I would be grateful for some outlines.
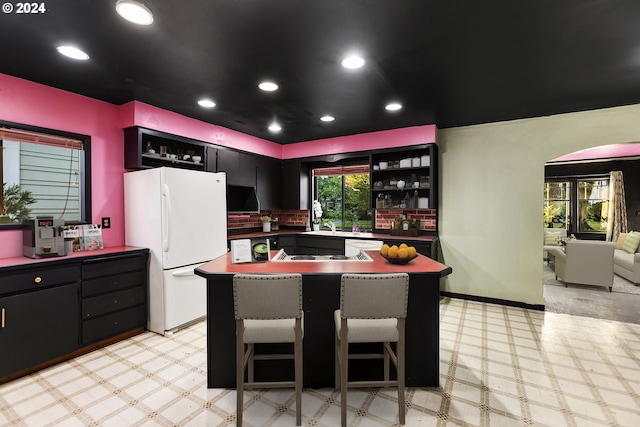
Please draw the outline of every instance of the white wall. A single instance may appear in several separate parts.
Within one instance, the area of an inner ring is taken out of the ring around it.
[[[640,141],[640,105],[629,106],[481,125],[439,130],[438,139],[440,162],[438,219],[444,262],[453,268],[453,273],[444,280],[442,289],[449,292],[515,301],[531,304],[544,304],[542,280],[542,220],[544,163],[550,159],[575,151],[600,145],[636,142]]]

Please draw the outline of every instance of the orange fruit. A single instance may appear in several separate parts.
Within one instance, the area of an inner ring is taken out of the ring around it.
[[[392,258],[394,258],[398,257],[398,253],[399,249],[398,246],[394,245],[390,247],[388,251],[388,256]]]
[[[408,255],[409,257],[413,257],[416,256],[417,252],[416,248],[412,246],[408,246],[410,247],[407,247]]]
[[[399,249],[406,248],[409,246],[405,243],[401,243],[399,246]]]
[[[389,255],[388,254],[389,249],[389,245],[387,244],[383,244],[381,248],[380,253],[385,256]]]
[[[398,251],[398,257],[401,258],[407,258],[408,256],[408,252],[407,248],[400,248]]]

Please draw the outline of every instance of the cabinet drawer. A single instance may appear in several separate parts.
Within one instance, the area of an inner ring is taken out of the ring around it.
[[[86,320],[91,318],[137,305],[145,303],[145,292],[143,287],[138,287],[95,297],[82,300],[82,319]]]
[[[84,261],[82,265],[82,276],[83,280],[115,274],[139,270],[147,270],[146,256],[140,255],[128,255],[124,256],[120,256],[99,258]]]
[[[81,288],[82,297],[84,298],[103,293],[111,292],[126,288],[137,286],[146,285],[146,271],[135,271],[119,274],[115,274],[104,277],[88,280],[83,280]]]
[[[145,305],[140,305],[92,319],[82,322],[82,344],[87,344],[104,339],[140,327],[145,327],[147,316]]]
[[[51,287],[77,282],[80,276],[80,269],[78,264],[59,267],[41,268],[31,267],[22,271],[0,275],[0,295]]]

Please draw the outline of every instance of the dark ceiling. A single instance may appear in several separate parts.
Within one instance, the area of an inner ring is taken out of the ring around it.
[[[155,22],[149,27],[136,26],[120,18],[114,10],[116,0],[45,0],[46,13],[37,14],[0,13],[0,72],[120,105],[135,100],[282,144],[431,123],[444,128],[640,103],[640,1],[636,0],[486,0],[141,0],[154,14]],[[90,54],[90,61],[73,61],[58,54],[55,48],[61,44],[74,44]],[[359,50],[368,62],[362,69],[349,71],[339,65],[344,55]],[[257,89],[258,81],[268,78],[278,82],[281,90],[268,94]],[[218,103],[214,109],[202,109],[195,102],[206,95]],[[389,100],[398,100],[405,108],[392,114],[383,108]],[[275,119],[283,130],[275,135],[266,128]],[[318,117],[328,113],[337,119],[325,124]]]

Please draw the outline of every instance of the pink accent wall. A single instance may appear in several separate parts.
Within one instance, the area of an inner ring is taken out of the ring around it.
[[[99,222],[102,217],[111,217],[112,227],[104,231],[105,246],[124,245],[123,190],[123,161],[124,155],[123,134],[118,124],[118,107],[114,105],[0,73],[0,120],[72,132],[91,136],[92,176],[92,222]],[[22,235],[21,230],[0,231],[0,257],[22,256]]]
[[[219,145],[276,158],[282,158],[282,145],[219,126],[207,123],[137,101],[134,101],[121,106],[120,124],[122,128],[133,126],[139,126],[191,138]]]
[[[389,130],[316,140],[284,145],[282,148],[282,159],[301,158],[321,155],[373,150],[379,149],[423,144],[436,142],[436,125],[425,125]]]
[[[559,162],[585,160],[603,159],[610,158],[631,157],[640,156],[640,143],[636,143],[632,144],[615,144],[596,147],[582,150],[559,157],[552,160],[549,162]]]

